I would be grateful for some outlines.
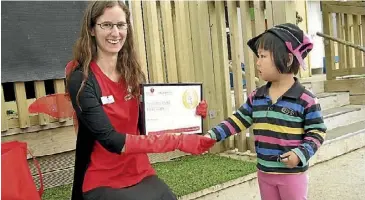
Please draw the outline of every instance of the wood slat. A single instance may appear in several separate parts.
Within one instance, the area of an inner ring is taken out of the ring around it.
[[[161,66],[163,74],[162,73],[163,78],[163,82],[168,82],[167,78],[166,59],[165,53],[164,31],[162,26],[161,11],[160,7],[160,3],[158,0],[156,3],[156,10],[158,26],[157,27],[159,35],[160,47],[161,62]]]
[[[265,27],[265,16],[263,8],[263,2],[258,1],[254,1],[253,3],[254,9],[254,18],[255,16],[254,26],[251,27],[255,30],[253,33],[255,36],[262,33],[266,30]],[[260,79],[259,80],[259,87],[267,83],[264,80]],[[275,21],[274,19],[274,24],[277,24],[277,20]],[[285,14],[285,19],[287,19],[287,17]],[[255,64],[256,62],[256,56],[255,58]],[[271,3],[274,5],[274,2]],[[256,72],[254,73],[257,73],[257,69]],[[258,76],[258,74],[255,75]]]
[[[274,20],[273,22],[274,17],[273,16],[273,12],[272,1],[270,0],[265,0],[265,6],[266,4],[265,10],[266,14],[267,26],[268,29],[274,26]],[[248,13],[246,14],[249,14],[249,10],[247,11]],[[241,8],[241,12],[242,14],[242,10]],[[241,26],[244,27],[246,26]],[[242,4],[242,1],[241,2]]]
[[[200,46],[198,50],[202,51],[201,52],[201,67],[203,70],[203,85],[204,89],[203,91],[204,97],[209,103],[209,114],[207,118],[204,123],[205,125],[205,131],[206,131],[221,122],[223,118],[222,107],[221,102],[222,96],[218,97],[216,87],[217,82],[215,82],[217,77],[215,76],[221,76],[217,71],[214,66],[214,61],[212,55],[212,47],[211,40],[212,40],[210,32],[209,11],[208,4],[213,2],[209,2],[197,1],[197,16],[199,20],[199,26],[198,35],[194,35],[194,37],[198,37],[200,40]],[[214,153],[224,150],[224,146],[220,143],[216,145],[210,151]],[[222,80],[220,77],[218,79]]]
[[[326,74],[327,80],[331,80],[335,78],[334,76],[333,78],[332,72],[334,68],[334,43],[331,41],[325,40],[324,43],[325,48]],[[332,17],[329,12],[327,7],[324,3],[322,6],[323,31],[324,33],[330,35],[334,34],[333,33],[332,28]]]
[[[164,83],[164,71],[162,63],[161,50],[161,44],[159,36],[158,23],[156,4],[156,1],[144,1],[142,2],[144,14],[144,19],[146,35],[145,34],[146,41],[147,61],[148,65],[148,69],[150,77],[150,81],[154,83]]]
[[[171,83],[175,83],[178,82],[178,77],[175,50],[175,44],[173,32],[173,27],[171,7],[171,2],[167,1],[160,1],[160,5],[161,17],[164,41],[164,46],[165,60],[167,72],[167,81]]]
[[[234,88],[235,104],[235,108],[238,109],[244,102],[242,79],[241,57],[244,57],[240,54],[240,50],[239,43],[240,45],[239,37],[240,31],[239,33],[238,22],[237,6],[235,1],[228,1],[227,4],[228,17],[230,33],[231,54],[232,64],[233,82]],[[247,151],[247,143],[246,134],[240,133],[236,138],[236,143],[240,151]]]
[[[346,41],[350,41],[351,39],[351,31],[349,21],[349,19],[351,16],[352,15],[344,14],[344,36]],[[351,54],[352,48],[351,48],[347,46],[346,45],[345,50],[346,64],[344,68],[351,68],[352,65],[353,67],[353,62]]]
[[[343,14],[341,13],[337,13],[336,16],[336,21],[337,33],[337,37],[341,39],[345,39],[344,37],[343,18]],[[339,65],[339,69],[344,69],[346,66],[346,61],[345,46],[341,44],[337,43],[338,47]]]
[[[195,78],[194,72],[190,62],[193,63],[192,59],[189,56],[189,48],[192,47],[187,45],[189,40],[187,32],[187,28],[189,24],[186,20],[186,15],[185,2],[178,1],[174,1],[173,11],[174,9],[173,18],[174,33],[175,39],[176,51],[176,56],[179,82],[193,82]]]
[[[1,111],[2,109],[1,116],[1,131],[5,131],[8,130],[8,119],[7,110],[5,105],[5,101],[3,87],[1,89]]]
[[[306,33],[308,33],[308,23],[307,18],[308,20],[307,13],[307,1],[296,1],[295,3],[296,9],[295,9],[302,18],[302,22],[299,23],[298,26],[301,29]],[[299,72],[298,76],[301,78],[307,78],[311,76],[311,64],[310,60],[311,54],[310,52],[304,60],[305,64],[306,62],[306,69],[305,69],[302,67],[299,68]],[[294,11],[294,17],[295,15],[295,13]],[[295,21],[296,21],[296,17],[295,17]],[[292,12],[292,8],[291,11],[289,12]]]
[[[243,48],[244,56],[245,70],[246,76],[246,80],[247,96],[256,89],[255,76],[255,68],[254,55],[250,49],[248,48]],[[250,21],[251,21],[249,11],[249,2],[245,1],[241,1],[240,3],[241,19],[241,25],[244,29],[242,32],[242,36],[243,44],[247,44],[248,40],[252,38],[252,32],[250,31],[252,28]],[[250,137],[248,143],[246,140],[246,146],[245,146],[241,143],[242,144],[237,147],[240,152],[244,152],[247,147],[248,144],[253,142],[253,133],[252,128],[250,128],[249,133],[250,133]],[[240,140],[244,140],[242,135]],[[251,147],[251,152],[255,149]],[[240,134],[243,135],[245,134]]]
[[[192,41],[193,57],[194,66],[202,66],[202,58],[201,43],[200,32],[201,24],[199,23],[191,23],[190,26],[191,33],[192,37]],[[197,19],[200,17],[198,11],[199,13],[198,2],[196,1],[190,1],[188,2],[189,6],[189,12],[190,18],[195,19],[193,18]],[[194,70],[195,75],[194,80],[199,80],[203,75],[204,71],[202,67],[195,67]]]
[[[229,69],[228,54],[226,32],[224,2],[222,1],[216,1],[214,2],[209,2],[208,5],[210,24],[210,31],[212,43],[212,49],[215,83],[216,93],[222,95],[216,95],[217,101],[222,103],[218,105],[218,109],[220,112],[219,118],[224,119],[232,115],[232,102],[230,82],[229,75]],[[230,137],[224,141],[220,148],[226,150],[234,148],[234,137]]]
[[[192,22],[190,20],[189,3],[187,2],[183,2],[184,4],[185,15],[186,25],[185,23],[186,27],[185,30],[187,38],[186,39],[186,43],[188,56],[185,60],[188,64],[189,69],[192,73],[191,74],[190,80],[186,80],[189,82],[193,82],[200,81],[200,78],[196,78],[195,71],[196,69],[193,57],[194,57],[193,50],[193,44],[191,26]],[[190,18],[193,20],[194,20],[194,18]]]
[[[145,41],[144,37],[145,37],[144,29],[143,24],[142,10],[141,5],[141,1],[139,0],[134,0],[130,2],[131,4],[132,18],[133,30],[135,45],[136,51],[138,55],[141,64],[142,70],[146,76],[147,82],[149,82],[148,77],[148,73],[146,56]]]
[[[26,94],[24,82],[16,82],[15,84],[14,82],[15,99],[16,97],[17,110],[19,123],[19,127],[22,128],[26,128],[30,126],[30,122],[28,108],[26,98]]]
[[[64,79],[56,79],[58,80],[54,80],[54,85],[55,93],[57,94],[61,93],[65,93],[65,86]],[[58,101],[61,99],[57,98],[57,109],[60,110],[65,109],[61,107],[62,103]],[[65,122],[66,120],[66,118],[59,118],[58,121],[61,122]]]
[[[361,44],[360,26],[360,20],[361,20],[359,15],[353,15],[353,31],[354,37],[353,35],[354,40],[353,44]],[[362,52],[356,49],[354,49],[355,63],[354,67],[357,68],[362,68],[362,62],[361,58],[362,56]],[[364,9],[365,11],[365,6]],[[355,75],[357,74],[352,74]]]
[[[365,48],[365,15],[362,15],[361,18],[361,30],[362,34],[361,32],[362,38],[362,46],[364,46]],[[363,53],[363,67],[365,67],[365,54],[363,51],[362,55]]]
[[[44,81],[34,81],[35,95],[37,99],[46,95],[46,93]],[[47,115],[40,113],[38,114],[39,124],[41,125],[45,125],[49,123],[49,119],[48,115]]]
[[[240,42],[239,40],[238,21],[236,2],[232,1],[228,1],[227,4],[228,12],[228,16],[230,35],[231,53],[232,65],[232,69],[234,86],[235,102],[235,106],[237,110],[244,102],[243,93],[242,76],[242,72],[239,46]]]
[[[224,1],[215,1],[214,4],[210,2],[209,7],[210,21],[212,25],[211,27],[213,59],[215,69],[221,70],[214,73],[218,74],[218,73],[222,74],[221,81],[216,82],[221,83],[221,87],[223,102],[223,117],[226,118],[232,115],[232,99],[229,75],[229,69],[228,52],[226,30],[225,18]]]

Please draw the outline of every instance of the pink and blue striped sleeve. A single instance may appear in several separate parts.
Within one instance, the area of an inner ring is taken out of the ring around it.
[[[304,111],[304,137],[303,141],[300,146],[292,150],[297,154],[300,159],[301,163],[299,165],[303,166],[308,165],[309,160],[317,151],[323,143],[325,138],[327,128],[325,126],[321,112],[321,108],[317,98],[308,94],[304,93],[300,98],[307,102]]]
[[[218,141],[221,141],[237,133],[239,133],[245,130],[251,126],[252,124],[252,110],[253,98],[256,92],[257,91],[253,91],[248,97],[245,104],[244,104],[232,115],[210,130],[208,132],[212,138]]]

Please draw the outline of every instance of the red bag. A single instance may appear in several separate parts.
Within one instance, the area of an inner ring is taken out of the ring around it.
[[[28,151],[32,155],[35,166],[37,167],[40,179],[40,188],[38,192],[34,182],[28,165],[27,158],[27,144],[23,142],[13,141],[11,142],[6,142],[1,144],[1,200],[40,200],[43,193],[43,178],[40,169],[39,163],[35,159],[32,154]]]

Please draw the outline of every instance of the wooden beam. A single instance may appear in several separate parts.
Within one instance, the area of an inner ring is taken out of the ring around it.
[[[54,86],[55,92],[56,94],[60,94],[65,93],[65,86],[64,79],[57,79],[59,80],[54,80]],[[59,101],[59,98],[57,98],[57,109],[61,111],[61,110],[65,108],[62,108],[61,106],[63,103]],[[65,122],[66,120],[66,118],[59,118],[58,121],[61,122]]]
[[[151,82],[156,83],[164,83],[164,71],[162,63],[161,50],[161,44],[159,35],[157,14],[156,3],[155,1],[143,1],[142,4],[143,5],[145,29],[147,56],[148,68]]]
[[[364,94],[352,95],[350,95],[350,104],[355,105],[365,105],[365,92]]]
[[[353,24],[354,44],[358,44],[359,47],[361,44],[361,43],[360,24],[360,16],[356,15],[353,15]],[[362,66],[362,53],[364,53],[365,55],[365,47],[362,47],[362,50],[357,49],[356,48],[354,53],[355,59],[355,68],[363,68],[365,72],[365,68],[363,67]],[[357,74],[353,74],[351,75],[355,75]],[[364,9],[365,11],[365,6]],[[365,15],[365,12],[364,13]]]
[[[324,85],[326,93],[327,92],[344,92],[349,91],[350,93],[350,95],[359,94],[364,94],[365,88],[365,78],[358,78],[356,79],[351,79],[333,80],[329,80],[325,81],[325,85]]]
[[[26,128],[30,126],[30,122],[28,108],[26,98],[26,94],[24,82],[18,82],[14,83],[15,96],[16,100],[18,115],[19,124],[20,128]]]
[[[148,83],[148,73],[146,57],[145,41],[144,36],[143,18],[142,16],[141,1],[139,0],[134,0],[130,2],[131,4],[133,31],[136,50],[137,53],[141,64],[142,70],[146,77]]]
[[[349,20],[351,16],[352,15],[344,14],[344,33],[345,41],[351,41],[352,36],[351,35],[351,30]],[[352,54],[352,49],[348,46],[346,44],[345,48],[346,62],[346,67],[344,68],[350,68],[352,67],[354,62],[353,63]]]
[[[171,2],[167,1],[160,1],[160,5],[162,26],[163,31],[165,55],[165,59],[167,72],[167,76],[168,82],[173,83],[179,82],[178,81],[177,67],[176,60],[175,43],[174,38],[173,31],[173,27],[171,7]]]
[[[365,6],[350,6],[336,5],[324,4],[326,5],[329,12],[336,13],[344,13],[354,15],[365,15]]]
[[[226,31],[225,18],[224,1],[215,1],[214,3],[212,2],[208,3],[210,23],[210,30],[212,45],[212,52],[214,72],[215,81],[216,94],[222,94],[220,95],[216,95],[218,106],[219,118],[222,120],[227,118],[232,115],[232,102],[230,82],[228,60],[227,38]],[[226,139],[221,146],[221,148],[226,150],[234,148],[234,137],[229,137],[231,138]]]
[[[231,55],[232,64],[233,82],[235,102],[236,111],[244,102],[243,88],[242,81],[242,76],[241,59],[240,50],[239,43],[240,45],[239,37],[240,31],[239,33],[237,6],[235,1],[227,1],[228,15],[229,27],[230,33]],[[245,132],[241,132],[236,138],[236,143],[239,151],[243,152],[247,150],[247,140]],[[246,14],[245,12],[241,14]],[[246,80],[249,81],[251,80]]]
[[[176,49],[179,51],[175,51],[176,53],[176,57],[177,61],[178,73],[179,82],[191,82],[195,81],[194,70],[190,64],[193,63],[191,58],[189,57],[189,53],[191,46],[187,46],[189,38],[187,32],[188,22],[186,22],[186,16],[185,2],[178,1],[174,1],[174,13],[173,18],[174,32]]]
[[[209,14],[208,4],[211,4],[213,2],[207,2],[201,1],[197,3],[198,18],[200,26],[198,31],[200,40],[200,46],[199,50],[201,51],[201,67],[203,70],[203,76],[204,98],[208,101],[209,105],[209,114],[207,119],[205,120],[206,128],[210,129],[220,123],[223,119],[223,115],[222,96],[217,95],[217,85],[221,83],[222,80],[219,68],[224,66],[214,66],[214,61],[212,55],[212,39],[210,35],[210,31]],[[210,152],[216,153],[220,152],[224,150],[219,142]],[[220,76],[219,78],[216,76]]]
[[[190,23],[191,36],[193,36],[191,38],[193,53],[194,56],[192,57],[194,64],[194,68],[195,80],[199,81],[204,75],[204,71],[202,67],[198,67],[203,65],[202,64],[202,58],[201,43],[200,32],[201,24],[199,23]],[[189,18],[193,19],[197,19],[200,17],[199,12],[198,2],[196,1],[190,1],[186,3],[188,3],[189,11]]]
[[[8,119],[7,110],[5,106],[5,101],[3,87],[1,89],[1,111],[2,109],[1,116],[1,131],[5,131],[8,130]]]
[[[324,41],[325,51],[326,70],[326,74],[327,80],[331,80],[335,78],[334,76],[333,78],[332,72],[335,67],[334,66],[334,43],[331,41]],[[324,34],[331,35],[333,34],[332,27],[332,17],[328,10],[326,5],[324,4],[322,4],[322,10],[323,28]]]
[[[362,44],[365,48],[365,15],[362,15],[361,18],[361,29],[362,35],[361,33],[362,37]],[[365,53],[363,53],[363,67],[365,67]]]
[[[340,39],[344,39],[343,15],[342,13],[336,13],[336,19],[337,37]],[[342,44],[337,43],[338,48],[339,64],[339,69],[345,69],[346,67],[346,61],[345,46]]]
[[[40,98],[47,95],[46,94],[46,93],[44,81],[34,81],[35,95],[37,99]],[[38,114],[39,121],[39,125],[45,125],[49,123],[49,119],[48,115],[41,113]]]
[[[67,151],[74,150],[76,145],[76,134],[69,134],[74,131],[74,126],[69,126],[65,127],[58,128],[45,130],[37,132],[30,132],[19,134],[7,136],[2,136],[2,142],[18,140],[19,141],[27,142],[29,148],[32,152],[34,156],[39,156],[50,155]]]

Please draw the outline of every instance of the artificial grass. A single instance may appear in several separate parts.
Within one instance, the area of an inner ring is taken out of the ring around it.
[[[177,196],[182,196],[188,194],[222,183],[247,175],[256,171],[256,163],[238,160],[211,154],[206,154],[201,156],[189,156],[181,157],[169,162],[157,163],[153,164],[153,166],[156,170],[159,177],[165,181]],[[70,198],[71,189],[71,185],[66,185],[45,190],[43,200],[65,200]]]

